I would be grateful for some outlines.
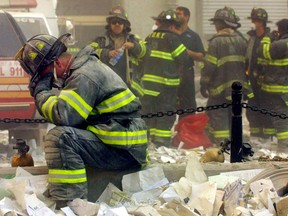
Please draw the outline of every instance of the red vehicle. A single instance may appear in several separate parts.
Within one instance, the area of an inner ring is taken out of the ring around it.
[[[0,11],[0,27],[1,31],[0,38],[0,118],[33,118],[35,113],[35,107],[33,98],[30,95],[28,87],[29,82],[29,78],[27,74],[23,70],[18,62],[14,60],[14,56],[21,46],[25,43],[26,39],[24,35],[16,22],[12,16],[8,13],[4,11]],[[2,129],[1,125],[0,129]]]
[[[21,123],[16,119],[29,119],[40,118],[40,116],[36,110],[33,97],[31,97],[28,87],[29,83],[29,77],[22,68],[19,63],[20,62],[14,60],[14,56],[21,47],[26,42],[26,38],[12,15],[7,12],[0,10],[0,27],[1,31],[0,38],[0,120],[0,130],[9,130],[9,143],[14,143],[15,139],[19,138],[27,140],[35,139],[36,143],[40,146],[45,137],[47,124],[39,123]]]

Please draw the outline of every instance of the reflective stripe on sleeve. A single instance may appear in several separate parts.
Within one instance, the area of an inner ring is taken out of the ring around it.
[[[177,78],[171,79],[163,77],[150,74],[144,74],[142,78],[142,81],[148,81],[158,83],[169,86],[179,86],[180,82],[180,78]]]
[[[182,54],[186,49],[186,47],[182,44],[180,44],[171,54],[173,58],[175,58]]]
[[[85,119],[86,119],[93,108],[87,103],[85,101],[81,96],[74,91],[72,90],[63,90],[60,92],[59,99],[65,100],[64,101],[66,102],[78,112],[80,116],[81,116]]]
[[[55,104],[59,101],[58,100],[57,96],[50,96],[44,104],[42,105],[41,110],[45,118],[49,119],[50,122],[54,123],[53,120],[52,111],[54,104]]]
[[[144,41],[140,41],[139,44],[141,48],[141,51],[137,57],[140,58],[142,58],[146,53],[146,45],[145,47],[146,42]]]
[[[265,59],[271,60],[272,59],[270,53],[270,43],[268,44],[264,44],[263,47],[263,55]]]
[[[140,85],[136,82],[132,80],[131,83],[131,88],[132,88],[136,91],[137,91],[139,95],[143,96],[144,94],[144,90],[141,85]]]
[[[112,112],[128,104],[133,101],[136,97],[129,89],[127,89],[123,91],[103,101],[99,104],[96,106],[100,114],[111,112]]]
[[[206,57],[206,61],[210,62],[212,64],[217,65],[217,63],[218,59],[215,57],[211,55],[207,54]]]

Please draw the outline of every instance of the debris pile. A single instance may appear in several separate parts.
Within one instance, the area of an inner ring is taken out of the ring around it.
[[[170,182],[164,173],[162,166],[153,166],[143,170],[122,176],[122,190],[118,189],[115,185],[109,183],[95,204],[86,200],[76,199],[60,210],[56,211],[54,202],[43,196],[43,194],[46,189],[47,179],[47,175],[40,175],[34,176],[18,166],[15,178],[9,179],[1,179],[0,184],[0,215],[6,215],[9,211],[11,215],[71,215],[124,216],[129,215],[158,216],[188,216],[205,215],[209,216],[224,215],[272,215],[287,216],[288,210],[288,165],[276,166],[266,169],[260,169],[220,173],[219,175],[209,176],[207,177],[199,160],[199,156],[193,151],[188,153],[183,151],[177,154],[162,147],[160,151],[168,151],[169,159],[165,158],[164,161],[180,161],[186,165],[185,174],[178,181]],[[182,161],[186,158],[186,162]]]

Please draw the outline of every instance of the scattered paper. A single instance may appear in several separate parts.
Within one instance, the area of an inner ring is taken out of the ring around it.
[[[122,182],[122,186],[123,190],[129,194],[131,194],[142,191],[149,190],[163,186],[168,184],[169,183],[167,179],[165,177],[164,172],[162,167],[157,166],[152,168],[133,173],[129,174],[123,176]]]
[[[193,183],[203,183],[208,181],[208,179],[204,171],[202,166],[199,161],[195,153],[192,152],[188,157],[188,160],[185,173],[185,177],[190,181]]]
[[[197,209],[197,210],[201,215],[206,216],[212,216],[214,203],[215,201],[217,187],[216,183],[207,181],[207,182],[195,185],[192,185],[192,192],[190,197],[190,201],[188,202],[188,206],[192,209]]]

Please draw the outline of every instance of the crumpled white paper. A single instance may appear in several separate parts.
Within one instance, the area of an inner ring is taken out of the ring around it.
[[[196,154],[193,152],[190,153],[188,157],[188,160],[185,173],[185,177],[190,181],[193,183],[203,183],[208,181],[208,179],[204,171],[202,166],[199,161]]]
[[[118,207],[110,207],[106,204],[105,203],[101,203],[100,206],[97,216],[129,216],[129,215],[126,208],[124,206]]]
[[[195,185],[197,184],[192,185],[192,191],[188,205],[191,209],[197,209],[198,212],[203,216],[212,216],[214,203],[215,201],[217,187],[216,183],[207,181],[203,183]]]
[[[14,200],[12,200],[9,198],[3,198],[0,202],[0,215],[6,215],[17,216],[17,215],[21,216],[25,216],[27,215],[23,213],[21,208],[18,203]]]
[[[159,166],[155,167],[154,167],[137,172],[129,174],[123,176],[122,181],[122,185],[123,191],[128,192],[126,193],[131,194],[142,191],[145,191],[161,187],[168,184],[169,182],[165,176],[164,173],[163,168]]]

